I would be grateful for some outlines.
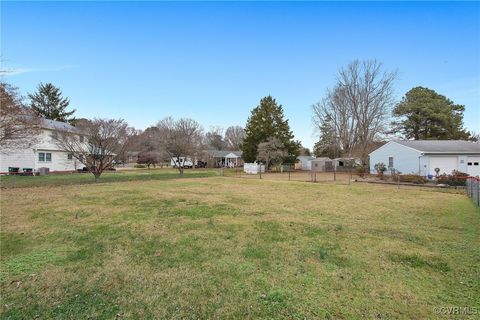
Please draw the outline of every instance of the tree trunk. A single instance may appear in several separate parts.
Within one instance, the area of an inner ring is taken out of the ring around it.
[[[101,174],[102,173],[94,173],[95,181],[95,183],[99,182]]]
[[[184,168],[180,166],[178,167],[180,175],[181,176],[183,176],[184,172]]]

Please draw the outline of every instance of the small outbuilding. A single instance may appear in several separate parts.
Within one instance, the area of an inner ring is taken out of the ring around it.
[[[439,174],[451,174],[453,170],[464,172],[472,176],[480,176],[480,143],[461,140],[395,140],[387,143],[369,154],[370,170],[371,173],[376,173],[374,167],[376,163],[384,163],[387,168],[386,174],[396,171],[406,174],[418,174],[424,176],[436,176],[436,168]]]
[[[298,156],[297,159],[298,161],[295,167],[295,169],[304,170],[310,170],[312,169],[311,165],[311,161],[315,159],[315,157],[311,156]]]
[[[333,171],[333,160],[327,157],[320,157],[314,159],[310,161],[311,165],[311,169],[312,171],[321,172]]]

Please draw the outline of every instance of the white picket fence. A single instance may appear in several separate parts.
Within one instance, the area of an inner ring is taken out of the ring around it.
[[[248,174],[255,174],[264,173],[265,171],[265,165],[260,164],[256,163],[245,163],[244,166],[244,172]]]

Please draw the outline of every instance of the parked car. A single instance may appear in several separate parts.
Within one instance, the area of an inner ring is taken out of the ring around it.
[[[207,162],[203,161],[197,161],[197,163],[195,167],[198,168],[206,168],[207,164]]]

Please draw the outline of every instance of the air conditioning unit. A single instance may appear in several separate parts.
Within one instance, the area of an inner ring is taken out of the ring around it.
[[[49,168],[47,167],[40,167],[39,169],[38,167],[38,172],[40,176],[47,175],[49,174]]]

